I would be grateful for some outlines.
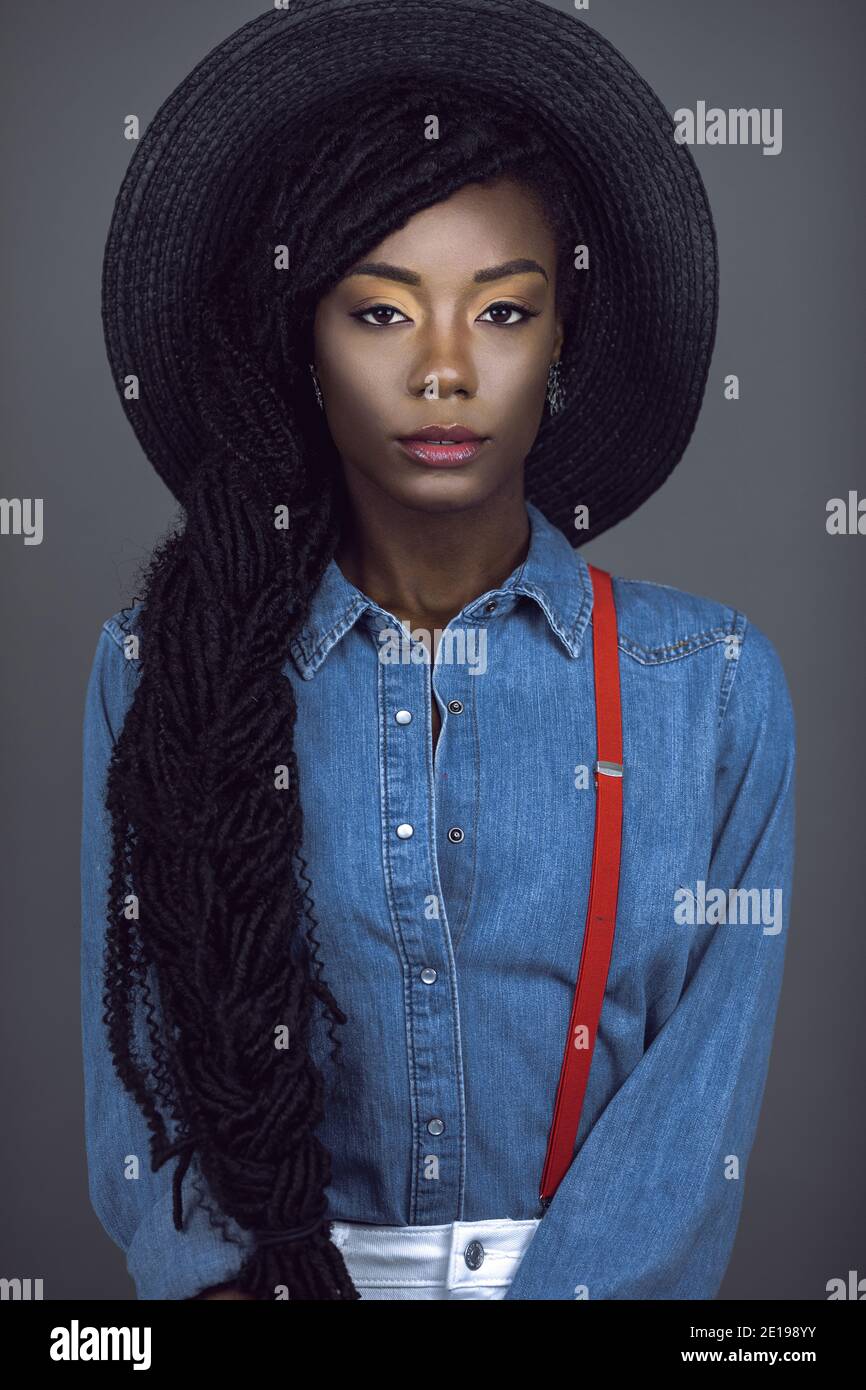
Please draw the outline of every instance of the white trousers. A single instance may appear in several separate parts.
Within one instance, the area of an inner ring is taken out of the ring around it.
[[[340,1249],[350,1275],[362,1299],[503,1299],[540,1219],[506,1220],[459,1221],[442,1225],[382,1227],[351,1222],[333,1221],[330,1238]]]

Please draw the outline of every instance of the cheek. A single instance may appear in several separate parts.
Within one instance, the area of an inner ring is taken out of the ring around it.
[[[315,322],[314,338],[319,377],[327,403],[329,418],[342,419],[357,417],[362,420],[369,411],[382,386],[376,368],[376,355],[349,316],[335,306],[323,302],[319,307]]]
[[[498,391],[505,390],[509,396],[520,395],[525,399],[533,397],[544,385],[551,354],[549,334],[533,323],[511,330],[514,336],[508,337],[509,329],[500,329],[498,337],[492,336],[484,341],[478,356],[479,373]]]
[[[501,361],[494,370],[492,378],[498,409],[504,419],[518,427],[524,426],[531,431],[537,426],[539,413],[543,407],[547,381],[547,368],[534,353],[530,359]]]
[[[329,352],[323,355],[321,363],[321,377],[328,408],[329,418],[344,428],[362,433],[382,418],[389,391],[389,382],[375,354],[363,350],[357,339],[344,340],[342,344],[334,344]]]

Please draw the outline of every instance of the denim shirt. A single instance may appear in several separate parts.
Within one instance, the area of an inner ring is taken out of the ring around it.
[[[316,1132],[333,1154],[328,1212],[336,1220],[399,1226],[540,1216],[539,1188],[583,939],[594,831],[596,727],[592,650],[592,584],[585,559],[534,505],[527,504],[532,536],[527,556],[502,585],[471,600],[447,626],[431,674],[425,648],[329,563],[283,672],[297,696],[296,746],[304,807],[304,842],[325,976],[349,1021],[339,1029],[344,1065],[335,1065],[324,1019],[315,1024],[311,1051],[326,1081],[327,1112]],[[604,1004],[573,1158],[505,1295],[512,1299],[708,1299],[715,1296],[729,1260],[766,1076],[786,945],[793,865],[795,729],[786,677],[772,643],[740,610],[669,586],[614,576],[623,718],[623,840],[616,930]],[[172,1226],[171,1161],[152,1173],[145,1121],[115,1075],[100,1019],[109,840],[103,797],[106,766],[139,677],[122,644],[138,610],[109,619],[101,630],[86,698],[84,729],[82,1012],[88,1169],[91,1201],[108,1235],[123,1249],[140,1299],[183,1299],[237,1274],[244,1252],[212,1227],[200,1202],[202,1178],[194,1162],[184,1182],[185,1231]],[[442,719],[435,752],[430,728],[433,693]],[[244,1245],[252,1238],[231,1220],[229,1227]]]

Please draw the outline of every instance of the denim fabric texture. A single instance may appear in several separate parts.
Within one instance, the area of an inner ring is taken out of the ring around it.
[[[350,1021],[339,1029],[344,1065],[335,1066],[324,1020],[317,1018],[312,1051],[327,1084],[327,1113],[317,1132],[334,1157],[328,1210],[335,1221],[397,1226],[540,1216],[540,1181],[582,946],[594,832],[596,728],[592,651],[592,583],[582,554],[531,503],[529,554],[502,585],[469,602],[449,624],[432,673],[423,646],[401,633],[399,621],[352,585],[331,560],[283,672],[295,689],[305,841],[325,977]],[[788,685],[774,645],[740,610],[664,585],[614,576],[623,718],[623,843],[616,931],[607,988],[574,1157],[505,1294],[508,1299],[712,1299],[730,1258],[766,1076],[788,933],[794,853],[795,725]],[[237,1274],[244,1251],[210,1223],[200,1201],[202,1177],[194,1162],[184,1181],[185,1231],[172,1226],[172,1161],[150,1172],[147,1124],[114,1073],[102,1025],[102,953],[110,858],[104,775],[138,679],[118,613],[101,630],[86,696],[82,836],[82,1029],[90,1196],[103,1227],[123,1250],[140,1299],[183,1299]],[[443,721],[435,754],[430,730],[433,692]],[[228,1221],[241,1243],[252,1237]],[[123,619],[135,631],[135,607]]]

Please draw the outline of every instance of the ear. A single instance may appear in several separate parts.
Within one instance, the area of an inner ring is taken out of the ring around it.
[[[555,330],[555,336],[553,346],[553,351],[552,362],[557,362],[560,357],[564,341],[564,330],[562,316],[557,314]]]

